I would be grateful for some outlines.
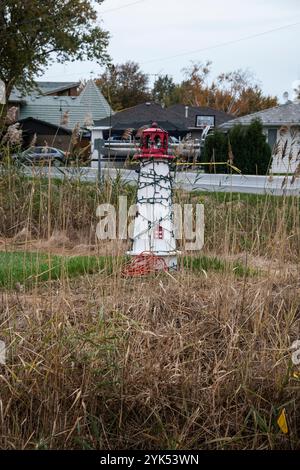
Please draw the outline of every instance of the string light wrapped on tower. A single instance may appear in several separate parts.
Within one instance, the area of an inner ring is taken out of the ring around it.
[[[124,273],[128,275],[140,275],[158,271],[177,270],[177,257],[173,210],[172,205],[172,178],[170,170],[170,163],[176,158],[168,153],[168,133],[153,123],[151,127],[143,130],[141,138],[140,152],[133,158],[140,163],[137,196],[137,211],[135,217],[131,251],[127,254],[133,257],[131,264],[125,268]]]

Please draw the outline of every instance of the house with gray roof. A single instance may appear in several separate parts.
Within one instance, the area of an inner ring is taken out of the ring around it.
[[[267,141],[271,147],[273,152],[272,169],[272,173],[293,173],[300,163],[300,103],[288,101],[284,104],[258,112],[230,120],[221,125],[220,129],[226,131],[231,129],[234,125],[239,124],[245,126],[249,125],[254,119],[259,119],[262,123],[264,131]]]
[[[66,92],[73,88],[73,84],[69,84],[62,87],[61,83],[59,88],[54,89],[47,84],[43,85],[39,84],[41,92],[34,92],[27,96],[18,96],[20,104],[19,115],[19,119],[33,118],[59,126],[63,124],[67,129],[73,129],[78,124],[82,127],[86,127],[86,119],[98,120],[107,117],[111,112],[110,106],[93,80],[89,80],[81,92],[77,96],[73,94],[61,94],[62,90]],[[16,97],[16,92],[14,91],[10,101],[11,103]],[[63,116],[65,119],[63,123]]]
[[[25,94],[14,87],[9,98],[9,105],[18,107],[20,112],[20,105],[26,105],[26,98],[30,95],[57,96],[78,96],[80,88],[81,82],[41,82],[36,82],[36,87],[29,95],[25,95]]]
[[[26,125],[27,142],[30,135],[37,134],[39,144],[52,138],[52,146],[56,145],[66,147],[68,139],[66,137],[63,141],[57,137],[58,142],[53,142],[53,129],[57,127],[57,133],[54,131],[54,137],[63,134],[66,136],[71,134],[71,132],[75,127],[86,128],[92,127],[95,120],[102,119],[112,114],[110,106],[93,80],[89,80],[81,91],[79,82],[37,82],[37,89],[26,96],[14,88],[10,97],[9,102],[10,106],[17,106],[18,110],[18,119],[22,126]],[[47,133],[42,135],[37,132],[42,129],[44,130],[47,123],[49,124]]]
[[[209,124],[212,128],[233,118],[231,115],[214,109],[205,107],[201,108],[197,107],[190,107],[180,104],[165,108],[159,104],[154,102],[146,102],[115,113],[114,115],[95,122],[95,126],[103,126],[110,127],[113,134],[121,136],[127,128],[133,129],[136,131],[144,125],[150,125],[155,121],[159,126],[168,131],[170,135],[177,137],[184,137],[189,133],[192,139],[200,139],[205,126]],[[105,137],[108,136],[106,131]]]
[[[98,126],[110,128],[112,134],[122,136],[122,135],[126,129],[132,129],[135,131],[146,125],[151,125],[154,121],[158,123],[159,126],[163,128],[171,134],[176,136],[180,136],[187,133],[187,129],[182,119],[178,115],[167,109],[164,109],[160,104],[153,102],[147,102],[123,110],[103,119],[95,121],[95,126]],[[108,136],[107,132],[103,135],[106,137]]]

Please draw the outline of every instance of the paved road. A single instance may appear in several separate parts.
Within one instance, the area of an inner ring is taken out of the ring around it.
[[[175,177],[175,187],[189,191],[193,191],[197,190],[201,191],[224,192],[236,192],[252,194],[292,195],[300,196],[300,177],[292,183],[292,177],[276,176],[271,177],[259,176],[226,175],[222,174],[204,174],[193,172],[178,171]],[[78,178],[82,181],[88,181],[93,182],[97,181],[97,169],[91,168],[80,168],[76,169],[68,168],[50,168],[52,178]],[[124,182],[133,183],[137,181],[138,173],[134,170],[107,168],[102,172],[104,178],[109,177],[114,179],[117,175],[121,175]],[[45,167],[35,168],[26,167],[24,170],[25,174],[32,176],[37,175],[48,177],[49,168]]]

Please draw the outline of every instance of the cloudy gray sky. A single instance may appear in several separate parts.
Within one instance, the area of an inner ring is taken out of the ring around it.
[[[182,79],[182,68],[187,67],[191,61],[204,61],[209,59],[213,61],[212,78],[219,73],[233,70],[238,68],[249,69],[254,73],[266,93],[275,94],[281,98],[284,91],[292,92],[292,83],[300,77],[300,0],[294,0],[217,0],[105,0],[103,4],[97,7],[102,21],[102,26],[110,32],[111,36],[109,51],[115,64],[131,60],[139,62],[143,70],[150,75],[152,82],[158,73],[171,74],[178,81]],[[95,76],[103,70],[97,64],[90,62],[80,63],[77,62],[63,65],[53,64],[41,79],[46,80],[75,80],[89,77],[92,70]]]

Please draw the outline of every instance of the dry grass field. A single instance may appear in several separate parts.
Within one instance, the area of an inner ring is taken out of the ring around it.
[[[292,363],[291,344],[300,337],[300,286],[299,273],[300,233],[299,200],[295,198],[231,194],[175,193],[176,202],[204,202],[206,220],[204,252],[183,254],[179,272],[132,279],[120,275],[125,261],[126,243],[97,242],[95,237],[96,207],[101,201],[116,203],[120,193],[134,202],[135,191],[120,181],[108,182],[100,188],[77,181],[52,181],[36,178],[27,179],[12,168],[0,172],[0,338],[7,346],[6,364],[0,367],[0,449],[300,449],[300,367]],[[276,420],[284,407],[288,422],[288,434],[283,434]]]

